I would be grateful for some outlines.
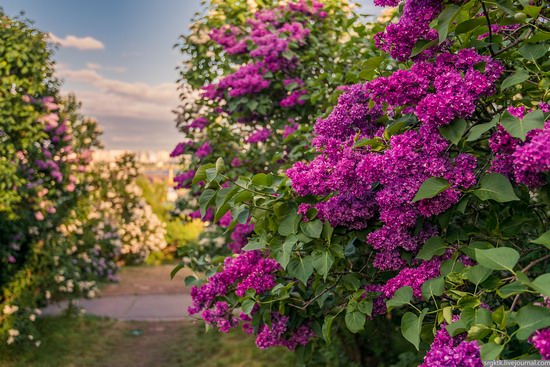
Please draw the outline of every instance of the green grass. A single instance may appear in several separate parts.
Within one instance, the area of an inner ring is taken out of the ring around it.
[[[0,350],[0,367],[53,367],[76,366],[80,367],[135,366],[156,366],[169,367],[176,366],[203,367],[232,366],[261,367],[265,366],[276,367],[283,366],[288,367],[293,365],[293,354],[285,349],[277,348],[261,351],[254,344],[254,340],[240,332],[226,334],[214,332],[205,333],[202,325],[189,322],[125,322],[90,316],[58,316],[40,318],[37,322],[42,335],[40,347],[27,347],[9,351]]]

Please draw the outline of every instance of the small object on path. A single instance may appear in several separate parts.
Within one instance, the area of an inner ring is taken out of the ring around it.
[[[144,331],[141,329],[132,329],[134,330],[130,330],[130,334],[133,336],[139,336],[143,335]]]

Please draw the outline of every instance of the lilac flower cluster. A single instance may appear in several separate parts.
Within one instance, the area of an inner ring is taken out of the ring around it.
[[[550,360],[550,328],[545,328],[547,329],[538,330],[531,336],[529,340],[533,346],[537,349],[541,356],[543,360]]]
[[[208,126],[210,122],[207,118],[203,117],[199,117],[195,119],[186,127],[189,129],[193,129],[202,130],[207,126]]]
[[[253,18],[246,20],[251,30],[245,32],[234,26],[226,25],[218,29],[214,29],[210,34],[211,39],[221,45],[228,54],[240,54],[248,52],[250,56],[254,61],[241,67],[235,72],[224,77],[216,84],[210,84],[204,88],[204,97],[211,99],[223,99],[226,91],[228,97],[236,97],[258,93],[268,88],[271,83],[265,73],[270,72],[283,71],[289,74],[295,67],[297,62],[296,58],[287,58],[283,56],[290,48],[291,43],[298,45],[304,45],[310,33],[306,20],[298,21],[294,18],[290,22],[286,20],[288,15],[299,13],[311,17],[325,17],[326,13],[322,12],[323,4],[315,0],[310,7],[307,1],[303,0],[297,3],[289,3],[274,9],[264,9],[257,12]],[[281,101],[281,106],[288,107],[305,103],[298,98],[307,92],[303,91],[295,91]]]
[[[212,325],[216,327],[223,332],[229,332],[230,330],[238,325],[238,319],[234,316],[233,311],[225,301],[219,301],[214,304],[214,308],[204,310],[201,316],[206,323]]]
[[[274,311],[271,316],[271,326],[264,324],[261,327],[257,336],[256,345],[261,349],[277,346],[284,346],[293,351],[298,345],[306,345],[309,341],[315,335],[312,329],[306,325],[301,325],[289,336],[284,337],[287,332],[287,325],[289,321],[289,317],[280,314]]]
[[[255,143],[266,142],[269,138],[271,134],[271,131],[267,128],[262,128],[255,131],[251,134],[244,140],[246,141],[244,142],[253,144]]]
[[[397,23],[388,24],[384,32],[378,33],[375,37],[376,46],[388,53],[395,59],[403,62],[409,58],[414,47],[417,42],[422,39],[429,40],[433,40],[437,39],[438,35],[437,31],[429,27],[430,23],[439,15],[443,8],[441,0],[406,0],[402,15]],[[379,0],[374,3],[382,6],[396,6],[399,1],[391,0],[384,1]]]
[[[193,145],[192,141],[185,141],[177,144],[176,146],[170,154],[170,157],[176,157],[180,156],[185,153],[186,148]]]
[[[520,26],[520,24],[518,24],[506,25],[502,26],[498,24],[492,24],[491,27],[491,32],[493,35],[508,32],[517,30]],[[478,36],[478,40],[482,40],[488,37],[489,37],[490,33],[486,32]]]
[[[213,149],[209,143],[207,142],[205,142],[197,149],[195,153],[196,157],[200,158],[204,158],[211,154],[213,150]]]
[[[235,227],[231,235],[232,242],[228,243],[227,246],[232,252],[237,253],[242,252],[242,248],[248,243],[248,239],[255,228],[253,224],[242,224],[238,223]]]
[[[447,332],[444,322],[437,332],[433,343],[424,358],[423,363],[418,367],[482,367],[483,365],[480,354],[480,347],[476,341],[466,341],[464,335],[452,337]]]
[[[504,175],[518,183],[523,184],[531,188],[540,187],[546,182],[542,173],[550,171],[550,122],[546,122],[543,129],[535,129],[530,131],[527,135],[525,142],[513,137],[499,124],[497,131],[489,138],[489,146],[494,154],[490,169],[491,171],[500,173]],[[524,118],[525,110],[524,106],[508,108],[508,112],[512,115],[520,119]],[[541,103],[538,108],[544,113],[549,113],[550,109],[545,103]]]
[[[250,289],[254,290],[258,295],[265,292],[272,288],[275,284],[275,277],[274,273],[280,269],[278,264],[275,260],[265,257],[261,251],[249,251],[232,257],[225,258],[223,270],[209,278],[207,283],[199,287],[196,286],[192,288],[191,293],[193,304],[187,311],[192,315],[213,307],[218,299],[232,292],[240,297],[244,296],[245,292]]]
[[[473,112],[478,98],[494,92],[494,82],[504,70],[499,63],[470,49],[464,49],[455,54],[441,53],[434,62],[419,61],[408,70],[400,70],[387,77],[380,77],[364,84],[347,87],[330,115],[316,122],[314,143],[320,154],[308,164],[298,163],[286,172],[294,189],[300,195],[331,196],[328,200],[316,205],[321,218],[330,221],[333,226],[341,225],[353,229],[366,228],[370,219],[378,218],[383,224],[382,228],[370,233],[366,241],[376,250],[375,267],[384,270],[397,270],[405,264],[400,256],[400,250],[415,252],[424,241],[435,234],[431,228],[426,228],[416,235],[410,234],[420,217],[428,218],[441,213],[459,201],[460,191],[476,184],[475,169],[477,165],[475,156],[464,154],[452,157],[448,152],[449,143],[439,133],[438,127],[449,123],[457,118],[469,117]],[[420,128],[389,137],[389,141],[381,137],[385,127],[375,123],[384,114],[395,119],[401,114],[414,114],[421,123]],[[451,186],[433,198],[413,203],[412,200],[423,182],[430,177],[444,178]],[[356,137],[371,139],[376,137],[384,149],[378,151],[352,148]],[[485,62],[485,73],[480,73],[474,66]]]
[[[195,170],[191,170],[184,172],[174,177],[174,179],[173,179],[176,184],[175,188],[177,189],[184,188],[189,188],[195,174]]]
[[[284,130],[282,135],[283,139],[285,139],[290,135],[297,131],[299,127],[299,124],[295,123],[293,123],[291,124],[285,125]]]
[[[307,90],[299,90],[291,92],[287,97],[286,97],[279,102],[280,107],[289,108],[293,107],[297,105],[303,105],[305,104],[305,100],[301,99],[300,97],[307,94]]]

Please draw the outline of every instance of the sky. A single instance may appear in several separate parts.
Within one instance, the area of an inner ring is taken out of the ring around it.
[[[186,32],[194,14],[202,9],[200,0],[0,0],[0,5],[8,15],[13,16],[24,10],[26,16],[34,21],[37,28],[51,34],[51,38],[60,44],[54,56],[57,74],[64,82],[62,89],[63,93],[73,92],[83,104],[83,114],[97,119],[104,132],[102,139],[106,149],[143,150],[171,150],[181,138],[175,127],[173,109],[178,106],[178,95],[176,81],[178,74],[175,68],[184,58],[173,46],[178,40],[179,35]],[[371,0],[361,0],[361,13],[372,13],[374,9]]]

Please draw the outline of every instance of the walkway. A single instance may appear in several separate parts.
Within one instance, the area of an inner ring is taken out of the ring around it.
[[[83,308],[86,313],[101,316],[127,321],[172,321],[189,319],[187,308],[193,303],[183,280],[189,273],[184,270],[180,271],[172,281],[169,277],[174,265],[164,265],[154,267],[147,267],[143,266],[123,268],[120,275],[120,282],[107,285],[103,287],[99,297],[94,299],[83,299],[74,303],[79,307]],[[48,315],[58,314],[67,308],[68,302],[63,302],[48,306],[42,313]]]

